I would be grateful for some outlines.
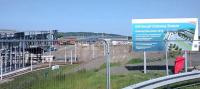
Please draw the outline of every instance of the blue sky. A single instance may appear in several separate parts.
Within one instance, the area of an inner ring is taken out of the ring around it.
[[[14,29],[22,31],[29,30],[33,31],[34,30],[46,30],[57,29],[64,32],[78,32],[82,31],[87,32],[100,32],[113,33],[125,35],[131,35],[131,19],[155,18],[185,18],[189,17],[198,18],[200,17],[200,0],[0,0],[0,29]]]

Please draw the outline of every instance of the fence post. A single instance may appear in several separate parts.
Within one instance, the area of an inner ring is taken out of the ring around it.
[[[144,73],[146,74],[147,69],[146,68],[146,51],[144,51]]]
[[[72,49],[71,52],[71,61],[70,59],[71,64],[73,64],[72,61]]]
[[[30,55],[31,61],[31,72],[33,68],[32,67],[32,54]]]
[[[75,63],[77,61],[76,58],[77,60],[77,56],[76,49],[77,49],[76,46],[77,46],[75,42]]]
[[[93,60],[95,55],[94,50],[94,45],[93,43],[92,47],[93,53],[92,51],[93,58],[92,56]]]
[[[67,49],[65,45],[65,64],[67,61],[66,50]]]

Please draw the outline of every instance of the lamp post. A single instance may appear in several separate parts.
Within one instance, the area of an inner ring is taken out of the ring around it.
[[[103,40],[105,49],[103,50],[105,50],[105,54],[106,66],[106,80],[107,86],[106,84],[106,89],[110,89],[110,41],[112,40],[108,39],[105,39]]]

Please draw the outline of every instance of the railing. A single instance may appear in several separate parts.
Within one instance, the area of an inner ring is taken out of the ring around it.
[[[152,89],[156,88],[170,84],[176,83],[179,82],[193,79],[200,78],[200,71],[194,71],[190,72],[178,74],[176,74],[168,76],[158,78],[146,81],[133,85],[123,88],[124,89]]]

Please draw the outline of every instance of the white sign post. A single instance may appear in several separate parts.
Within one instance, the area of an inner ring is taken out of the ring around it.
[[[188,72],[188,68],[187,70],[188,65],[186,64],[188,64],[187,51],[185,51],[185,72]]]
[[[169,71],[168,64],[168,50],[167,46],[168,46],[166,41],[166,52],[165,50],[166,54],[166,71],[167,77],[169,75]]]
[[[146,68],[146,52],[144,50],[144,73],[146,74],[147,69]]]

